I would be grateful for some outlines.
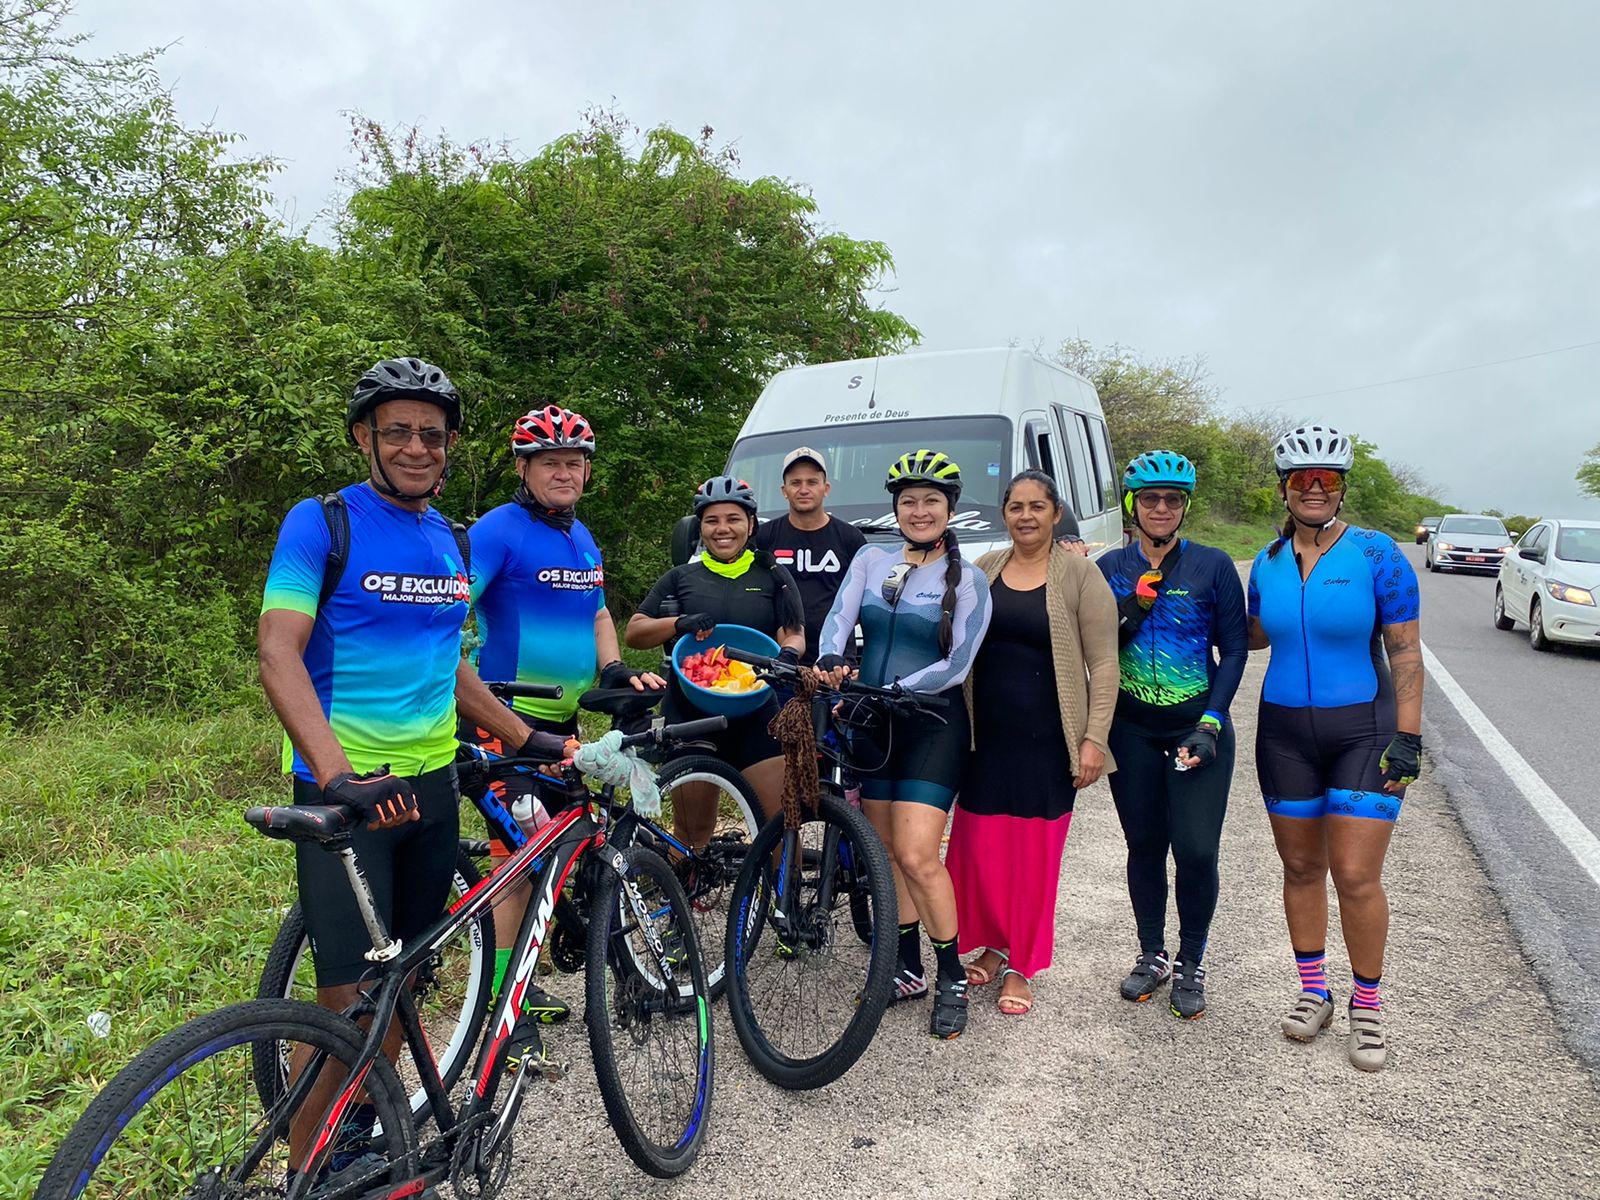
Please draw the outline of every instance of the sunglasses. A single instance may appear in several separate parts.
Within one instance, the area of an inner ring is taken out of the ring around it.
[[[407,446],[414,437],[419,438],[425,448],[432,450],[443,449],[447,443],[449,435],[448,430],[435,427],[416,429],[401,424],[375,428],[375,432],[384,444],[398,448]]]
[[[1307,468],[1290,471],[1285,477],[1285,484],[1288,489],[1300,492],[1310,491],[1315,484],[1324,492],[1334,492],[1343,491],[1345,484],[1344,475],[1336,470],[1324,468]]]
[[[1152,510],[1161,507],[1171,510],[1181,510],[1186,506],[1187,496],[1182,492],[1164,493],[1158,493],[1145,490],[1136,493],[1136,501],[1141,508]]]
[[[903,592],[907,579],[913,568],[912,564],[904,561],[893,566],[881,584],[881,593],[885,602],[893,609],[897,606],[898,600]]]

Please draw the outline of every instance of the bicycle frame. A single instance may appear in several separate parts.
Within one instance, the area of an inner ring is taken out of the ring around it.
[[[372,1014],[368,1038],[321,1123],[289,1199],[306,1196],[347,1111],[356,1102],[367,1073],[382,1048],[389,1023],[397,1016],[446,1148],[453,1153],[460,1134],[470,1123],[492,1110],[512,1034],[559,896],[570,874],[589,851],[606,845],[604,814],[598,821],[590,803],[563,812],[451,907],[450,911],[406,948],[388,934],[376,912],[370,890],[348,843],[338,848],[374,946],[367,956],[383,966],[380,986],[345,1014],[354,1018]],[[447,1095],[408,985],[411,974],[457,932],[532,874],[536,900],[527,906],[512,952],[513,965],[492,1010],[489,1036],[481,1047],[470,1092],[458,1112]],[[419,1163],[408,1165],[413,1178],[382,1195],[400,1197],[413,1195],[449,1174],[449,1162],[418,1173]],[[514,1121],[528,1072],[519,1072],[510,1098],[484,1147],[490,1154]],[[313,1058],[290,1096],[314,1079],[322,1064]],[[663,954],[660,966],[669,981],[672,971]],[[275,1128],[263,1132],[264,1141],[281,1132]],[[621,870],[620,858],[610,866]]]

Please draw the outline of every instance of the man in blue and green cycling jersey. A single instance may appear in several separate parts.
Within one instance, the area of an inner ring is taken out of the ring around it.
[[[603,564],[598,545],[574,512],[592,471],[595,435],[587,419],[571,409],[552,404],[529,411],[514,424],[510,442],[520,483],[512,501],[490,510],[470,528],[473,575],[471,594],[482,642],[476,662],[482,679],[562,686],[561,699],[516,698],[511,706],[538,730],[577,737],[578,697],[598,679],[602,687],[662,688],[665,682],[654,674],[637,671],[621,663],[617,631],[605,602]],[[497,955],[496,988],[505,970],[528,896],[526,887],[496,908]],[[564,1020],[568,1008],[558,1000],[535,989],[529,1007],[543,1021]],[[513,800],[513,812],[530,834],[543,817],[537,795]]]
[[[469,595],[466,567],[451,526],[431,508],[461,424],[461,399],[443,370],[414,358],[381,361],[358,380],[347,407],[347,432],[367,461],[368,478],[339,492],[349,525],[344,567],[326,598],[323,594],[334,544],[332,519],[316,497],[299,502],[283,520],[267,576],[258,633],[262,684],[286,731],[285,770],[292,774],[295,804],[343,804],[359,814],[351,840],[388,930],[403,941],[427,928],[443,910],[457,853],[458,823],[454,760],[458,716],[482,726],[521,752],[548,762],[565,756],[565,739],[540,733],[497,701],[459,654]],[[340,1012],[355,1003],[371,943],[338,858],[315,845],[296,845],[298,892],[312,948],[320,1004]],[[292,1162],[303,1163],[316,1125],[338,1087],[338,1073],[327,1073],[298,1108],[290,1127]],[[360,1104],[346,1126],[370,1128],[376,1112]],[[359,1129],[328,1165],[338,1170],[340,1155],[360,1151]],[[397,1026],[384,1042],[391,1059],[400,1049]]]

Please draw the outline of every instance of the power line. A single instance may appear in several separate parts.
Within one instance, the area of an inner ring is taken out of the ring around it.
[[[1582,343],[1496,360],[1437,371],[1290,397],[1277,403],[1285,404],[1372,389],[1477,370],[1599,346],[1600,339]]]

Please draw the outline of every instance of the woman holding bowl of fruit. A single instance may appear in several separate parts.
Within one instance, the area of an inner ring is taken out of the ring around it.
[[[779,659],[797,666],[805,646],[802,603],[794,578],[769,555],[748,545],[758,523],[755,492],[742,480],[720,475],[705,482],[695,493],[694,504],[703,550],[702,558],[668,570],[653,586],[625,628],[625,643],[635,649],[654,648],[688,635],[704,645],[705,652],[689,669],[705,687],[727,668],[717,662],[716,626],[730,624],[753,628],[773,638],[780,645]],[[781,805],[783,766],[781,747],[766,730],[779,705],[769,686],[766,701],[747,715],[729,718],[729,728],[709,736],[720,758],[743,774],[756,793],[766,818],[777,814]],[[716,825],[716,794],[707,785],[689,785],[673,798],[674,835],[698,849],[708,844]],[[669,723],[701,717],[674,671],[662,711]]]

